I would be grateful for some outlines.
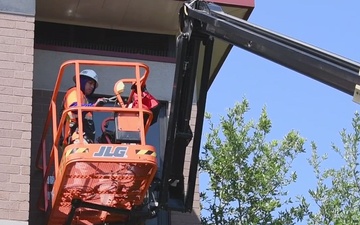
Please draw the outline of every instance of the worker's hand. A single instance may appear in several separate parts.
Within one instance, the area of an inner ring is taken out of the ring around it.
[[[97,106],[102,106],[107,102],[107,98],[101,98],[97,99],[97,100],[94,105]]]

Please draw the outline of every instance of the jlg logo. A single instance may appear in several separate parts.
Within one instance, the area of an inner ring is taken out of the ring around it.
[[[93,156],[96,157],[114,157],[125,158],[127,157],[126,153],[127,153],[128,148],[124,146],[119,146],[114,148],[114,150],[112,146],[101,146],[99,149],[99,151],[94,153]]]

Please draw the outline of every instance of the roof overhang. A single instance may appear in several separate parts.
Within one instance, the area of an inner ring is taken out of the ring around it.
[[[130,31],[156,33],[160,34],[177,35],[179,31],[178,13],[184,1],[166,0],[154,0],[150,1],[132,0],[40,0],[36,0],[36,20],[50,22],[94,27]],[[225,13],[244,19],[248,19],[254,7],[254,0],[214,0],[211,2],[221,5]],[[230,44],[215,39],[214,46],[214,51],[212,59],[211,76],[212,81],[221,67],[231,48]]]

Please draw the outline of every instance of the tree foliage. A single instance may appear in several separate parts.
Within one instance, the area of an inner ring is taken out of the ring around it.
[[[359,163],[360,126],[360,117],[357,111],[352,121],[353,132],[349,133],[344,129],[340,133],[343,145],[343,149],[332,144],[332,150],[338,154],[340,159],[336,164],[331,165],[331,169],[322,169],[322,168],[327,160],[327,155],[319,156],[316,144],[312,142],[312,156],[309,160],[310,165],[313,167],[315,176],[317,180],[317,185],[315,189],[310,189],[309,193],[315,202],[318,208],[317,212],[311,212],[309,216],[309,224],[317,224],[326,225],[330,224],[339,225],[356,225],[360,224],[360,186]]]
[[[293,224],[297,221],[302,220],[307,211],[308,206],[303,198],[299,197],[294,201],[287,197],[286,187],[297,180],[297,174],[291,171],[291,164],[297,155],[304,152],[303,146],[305,141],[297,132],[291,131],[281,140],[266,141],[266,137],[271,130],[271,122],[264,107],[257,122],[252,120],[245,122],[245,115],[249,108],[249,102],[245,99],[240,103],[236,103],[233,109],[229,109],[226,116],[220,118],[220,125],[216,126],[212,123],[210,114],[205,115],[209,122],[210,130],[206,140],[200,161],[200,171],[209,175],[209,183],[207,189],[201,195],[202,210],[206,212],[202,214],[202,224],[226,224],[230,225],[235,224]]]

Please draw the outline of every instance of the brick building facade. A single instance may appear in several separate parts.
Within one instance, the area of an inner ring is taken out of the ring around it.
[[[49,108],[49,103],[59,67],[64,61],[72,59],[86,59],[124,61],[138,61],[145,62],[156,75],[151,77],[148,83],[154,95],[169,106],[171,98],[173,77],[175,68],[175,44],[178,27],[176,12],[182,1],[172,1],[169,6],[174,7],[169,11],[158,11],[156,4],[149,3],[146,7],[139,1],[131,1],[135,5],[140,4],[145,13],[150,13],[141,18],[135,13],[117,5],[121,12],[114,11],[112,5],[108,5],[104,15],[112,12],[114,17],[121,13],[126,14],[124,26],[115,27],[113,19],[106,25],[106,18],[96,17],[96,13],[91,15],[95,21],[100,20],[99,24],[91,24],[91,19],[86,23],[82,21],[81,15],[77,15],[70,9],[65,12],[63,18],[55,18],[64,6],[60,4],[59,8],[50,4],[61,1],[25,0],[0,0],[0,225],[46,225],[45,213],[38,209],[38,197],[40,193],[42,178],[41,171],[36,169],[35,162],[44,122]],[[199,184],[197,183],[195,192],[193,209],[193,213],[167,212],[161,212],[158,218],[149,221],[147,225],[200,225]],[[155,129],[157,149],[164,149],[168,114],[167,107],[163,112],[163,116]],[[253,4],[253,0],[242,0],[238,1],[226,0],[226,4],[238,6],[245,5],[244,9],[238,11],[241,17],[249,17]],[[229,50],[228,46],[221,44],[216,47],[219,51],[213,58],[220,60],[224,59]],[[185,159],[184,174],[188,173],[191,156],[190,152],[192,143],[190,143]],[[159,13],[164,13],[173,19],[166,20],[160,15],[154,18],[150,6]],[[196,104],[193,105],[191,127],[195,126]],[[112,26],[127,32],[115,33],[104,28]],[[106,94],[107,82],[103,82],[99,94]],[[79,0],[74,0],[78,5],[82,2],[85,12],[89,12],[88,5]],[[148,21],[150,17],[155,26],[153,30],[149,30]],[[96,37],[85,44],[84,37]],[[141,24],[133,24],[134,18],[138,18]],[[122,0],[112,4],[123,4]],[[148,33],[135,33],[143,30]],[[68,86],[61,90],[63,94]],[[134,7],[137,13],[140,8]],[[144,44],[146,40],[150,40],[148,44]],[[143,44],[138,49],[138,43]],[[107,37],[106,41],[100,37]],[[100,27],[97,31],[94,27]]]
[[[0,1],[0,44],[0,165],[0,224],[14,225],[37,224],[45,224],[44,214],[37,209],[37,200],[40,190],[41,173],[34,167],[35,159],[43,126],[48,109],[52,91],[34,87],[34,61],[36,48],[34,46],[35,22],[35,1]],[[171,213],[160,223],[156,222],[151,224],[199,224],[199,205],[195,201],[193,214]],[[198,196],[194,200],[198,202]]]
[[[0,224],[28,224],[29,215],[30,185],[30,159],[32,112],[33,63],[34,41],[34,10],[26,10],[21,13],[21,10],[14,13],[0,13],[0,160]]]

